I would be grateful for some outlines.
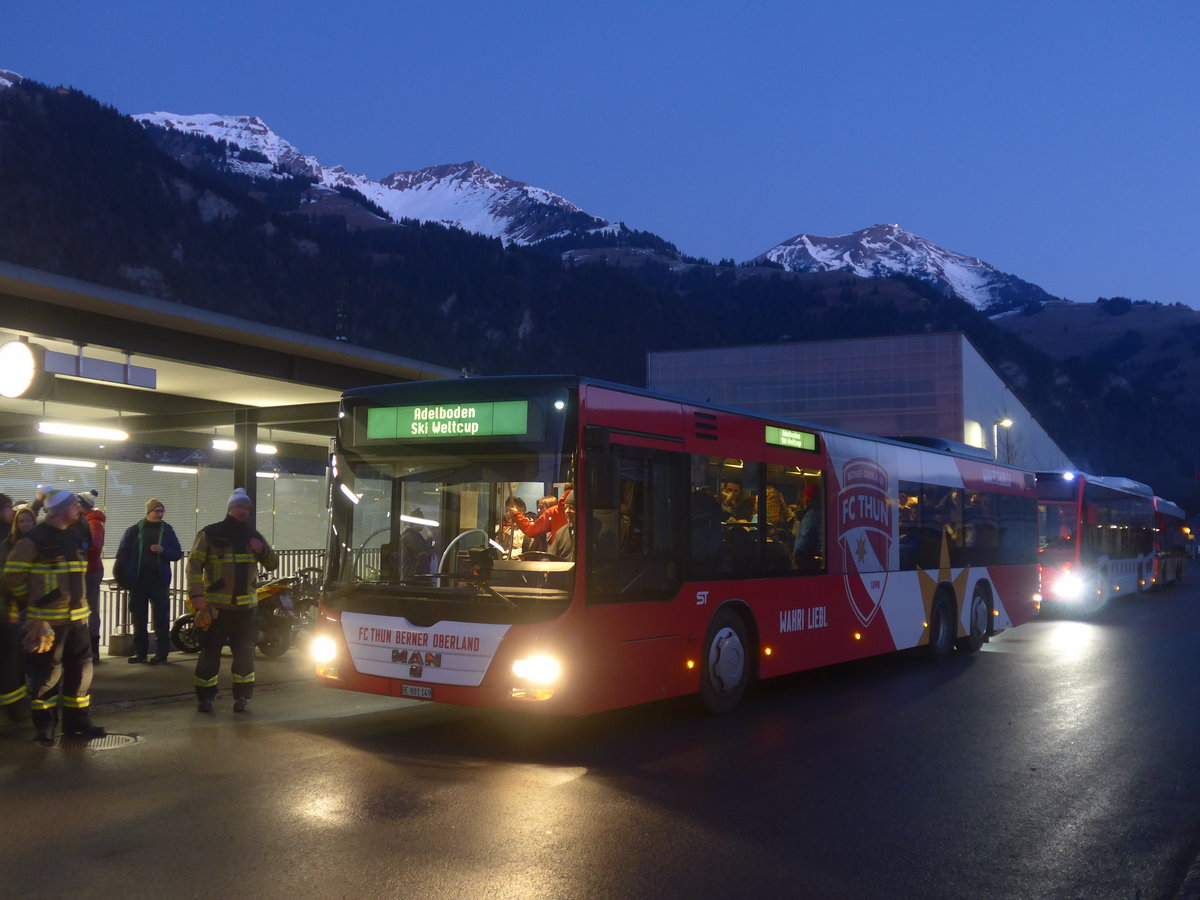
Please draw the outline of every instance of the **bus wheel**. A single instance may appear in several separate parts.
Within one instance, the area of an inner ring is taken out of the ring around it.
[[[934,597],[930,613],[928,654],[931,660],[939,661],[948,657],[954,645],[957,630],[956,626],[955,605],[953,601],[944,590],[939,590]]]
[[[962,652],[976,652],[980,650],[987,637],[992,617],[990,595],[986,588],[980,585],[976,587],[971,600],[968,618],[968,634],[955,640],[955,647]]]
[[[728,610],[720,610],[713,618],[706,637],[701,665],[700,694],[705,707],[711,714],[721,714],[733,710],[743,697],[749,680],[750,664],[747,655],[748,644],[744,623],[738,615]]]

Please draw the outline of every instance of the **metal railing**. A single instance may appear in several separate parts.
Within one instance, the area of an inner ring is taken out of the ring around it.
[[[133,629],[127,602],[127,592],[111,581],[104,581],[101,586],[100,597],[100,628],[101,646],[107,646],[111,636],[115,634],[132,634]],[[274,572],[259,571],[260,580],[279,577],[290,577],[307,568],[324,568],[325,551],[321,549],[277,550],[278,566]],[[186,567],[188,555],[185,551],[183,558],[171,564],[170,617],[172,621],[187,611]],[[108,565],[106,571],[111,571],[111,560],[105,560]]]

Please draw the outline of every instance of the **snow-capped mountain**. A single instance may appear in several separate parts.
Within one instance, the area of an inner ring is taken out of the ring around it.
[[[14,72],[0,68],[0,89],[11,87],[19,83],[23,80],[22,76]]]
[[[849,271],[865,277],[911,276],[931,284],[945,293],[959,297],[981,309],[1055,299],[1038,286],[998,270],[979,259],[939,247],[895,225],[878,225],[845,235],[828,237],[799,234],[761,254],[755,261],[767,260],[792,271]]]
[[[335,194],[338,188],[349,188],[363,195],[397,221],[406,218],[445,224],[517,244],[529,244],[575,231],[611,228],[607,221],[588,214],[557,194],[499,175],[473,161],[393,173],[377,181],[339,166],[324,166],[314,157],[305,155],[255,116],[179,115],[162,111],[133,116],[139,122],[210,137],[252,152],[248,154],[231,153],[226,160],[227,169],[255,178],[284,178],[298,176],[315,179],[314,191]]]

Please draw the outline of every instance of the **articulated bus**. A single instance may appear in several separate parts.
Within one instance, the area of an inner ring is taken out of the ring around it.
[[[1043,601],[1045,609],[1086,616],[1095,614],[1115,596],[1134,594],[1149,586],[1154,570],[1154,494],[1149,486],[1126,478],[1097,476],[1068,471],[1037,473],[1040,561]]]
[[[330,467],[331,541],[314,655],[318,678],[332,687],[440,702],[582,714],[696,693],[711,712],[732,710],[753,680],[919,646],[934,658],[978,650],[994,631],[1026,622],[1037,612],[1036,496],[1033,474],[983,458],[717,408],[578,377],[536,376],[426,382],[356,389],[344,393]],[[512,530],[510,509],[525,507],[527,529],[558,521],[558,530],[548,547]],[[537,500],[557,495],[562,508],[537,517]]]
[[[1186,566],[1188,536],[1189,531],[1184,510],[1170,500],[1154,496],[1154,566],[1152,582],[1157,586],[1165,586],[1182,581]]]

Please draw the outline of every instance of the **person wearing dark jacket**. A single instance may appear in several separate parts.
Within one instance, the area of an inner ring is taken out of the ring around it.
[[[171,563],[182,558],[182,549],[173,528],[164,521],[165,508],[163,502],[154,497],[146,503],[146,517],[126,530],[119,545],[114,566],[114,574],[119,585],[129,591],[129,609],[134,628],[134,655],[128,658],[128,662],[157,664],[167,661],[170,647],[169,592],[171,580]],[[155,636],[155,656],[149,661],[148,618],[152,611]]]
[[[197,533],[188,558],[187,575],[189,599],[196,611],[196,627],[201,631],[201,649],[194,676],[198,712],[211,713],[217,690],[222,648],[227,641],[232,651],[231,675],[234,713],[248,713],[255,683],[254,646],[257,629],[257,566],[273,572],[278,563],[278,556],[252,524],[253,505],[244,488],[236,488],[229,499],[225,520],[204,527]]]
[[[92,664],[87,626],[89,612],[84,586],[86,559],[70,526],[81,517],[78,496],[70,491],[49,489],[42,500],[46,517],[11,548],[4,566],[5,585],[27,616],[21,639],[31,674],[31,714],[38,742],[47,743],[54,739],[60,701],[63,709],[63,736],[90,739],[106,736],[106,729],[91,722],[89,713]]]

